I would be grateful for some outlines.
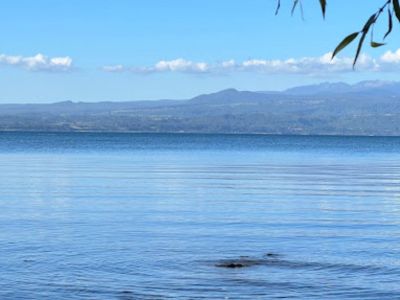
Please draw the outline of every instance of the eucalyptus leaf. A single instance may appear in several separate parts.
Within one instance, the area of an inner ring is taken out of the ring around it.
[[[275,14],[276,16],[279,12],[281,6],[281,2],[282,1],[278,0],[277,5],[276,12],[275,10]]]
[[[393,0],[393,8],[396,16],[400,23],[400,5],[399,0]]]
[[[358,36],[359,32],[354,32],[343,39],[338,45],[334,51],[332,55],[332,59],[342,50],[347,46]]]
[[[360,39],[358,44],[356,53],[353,63],[353,70],[355,66],[359,57],[361,51],[366,35],[368,31],[364,31],[363,30],[362,35]]]
[[[291,12],[292,16],[293,15],[296,8],[300,0],[294,0]]]
[[[372,41],[371,42],[371,47],[376,48],[380,47],[385,45],[387,43],[380,43]]]
[[[362,32],[363,32],[367,33],[369,30],[372,24],[374,24],[376,21],[377,15],[376,13],[372,15],[371,15],[367,22],[365,24],[362,30]]]
[[[385,34],[383,39],[387,39],[385,38],[391,33],[393,26],[392,13],[390,9],[388,9],[388,29],[386,33]]]
[[[321,0],[319,1],[320,3],[322,12],[324,19],[325,17],[326,11],[326,7],[327,1],[325,0]]]

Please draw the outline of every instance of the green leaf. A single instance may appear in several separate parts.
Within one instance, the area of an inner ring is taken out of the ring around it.
[[[332,59],[342,50],[347,46],[358,36],[359,32],[354,32],[343,39],[339,44],[334,51],[332,55]]]
[[[400,23],[400,7],[399,0],[393,0],[393,8],[396,16]]]
[[[355,66],[361,51],[366,35],[368,31],[364,31],[363,30],[362,35],[359,41],[359,45],[358,43],[356,54],[353,62],[353,70]]]
[[[367,22],[365,24],[362,30],[362,32],[363,32],[367,33],[372,24],[374,24],[376,21],[377,14],[376,13],[372,15],[371,15]]]
[[[372,41],[371,42],[371,47],[376,48],[380,47],[386,44],[387,43],[380,43]]]
[[[281,2],[282,1],[278,0],[277,5],[276,12],[275,10],[275,14],[276,16],[279,12],[281,6]]]
[[[291,12],[291,15],[293,15],[296,8],[300,0],[294,0]]]
[[[325,18],[326,8],[326,4],[327,4],[326,0],[321,0],[319,1],[320,3],[323,16],[323,18]]]
[[[385,34],[383,39],[385,39],[391,32],[393,27],[392,14],[391,10],[389,8],[388,10],[388,30]]]
[[[372,15],[365,24],[361,32],[362,32],[362,34],[358,44],[355,57],[353,63],[353,69],[354,69],[360,54],[365,38],[371,26],[371,25],[375,23],[378,15],[377,13],[376,13]],[[371,44],[372,46],[372,42],[371,40]]]

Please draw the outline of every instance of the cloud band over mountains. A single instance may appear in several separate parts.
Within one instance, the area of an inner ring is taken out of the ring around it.
[[[217,63],[197,62],[180,58],[172,60],[161,60],[152,66],[138,67],[133,67],[121,65],[106,66],[102,69],[107,72],[129,72],[139,74],[171,73],[204,74],[223,74],[237,72],[254,72],[270,74],[291,74],[314,75],[330,73],[339,73],[352,72],[353,57],[337,57],[331,59],[332,53],[330,52],[318,57],[289,58],[285,60],[251,59],[239,62],[233,60],[229,60]],[[356,66],[356,70],[370,72],[388,72],[400,70],[400,49],[394,52],[388,51],[378,58],[374,58],[365,54],[361,54]]]
[[[7,66],[19,67],[25,69],[29,71],[35,71],[58,72],[63,72],[68,71],[72,69],[72,60],[69,56],[61,57],[48,57],[42,54],[38,54],[34,56],[14,56],[10,55],[0,54],[0,65]]]
[[[172,60],[162,60],[151,66],[136,66],[114,65],[101,67],[103,71],[116,73],[127,72],[137,74],[173,73],[196,74],[227,74],[239,72],[248,72],[270,74],[287,74],[316,75],[352,72],[353,57],[337,57],[331,59],[332,53],[327,53],[318,57],[310,57],[282,59],[250,59],[242,61],[228,60],[215,63],[204,62],[202,61],[198,62],[180,58]],[[0,54],[0,65],[17,67],[30,71],[53,72],[66,72],[73,69],[73,62],[72,58],[68,56],[58,57],[49,57],[42,54],[37,54],[33,56],[8,55]],[[375,58],[365,54],[360,55],[359,59],[356,66],[356,71],[371,72],[391,72],[400,70],[400,49],[393,51],[387,51],[379,57]]]

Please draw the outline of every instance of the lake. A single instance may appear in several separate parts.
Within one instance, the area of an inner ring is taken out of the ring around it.
[[[400,137],[310,137],[247,135],[133,134],[95,133],[0,133],[0,299],[287,299],[400,299]]]

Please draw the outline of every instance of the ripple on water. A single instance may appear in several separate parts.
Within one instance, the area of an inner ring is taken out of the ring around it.
[[[399,299],[400,287],[399,239],[400,233],[400,139],[319,137],[201,136],[108,135],[86,134],[79,135],[10,133],[0,135],[0,299],[307,299]],[[265,250],[277,255],[262,255]]]

